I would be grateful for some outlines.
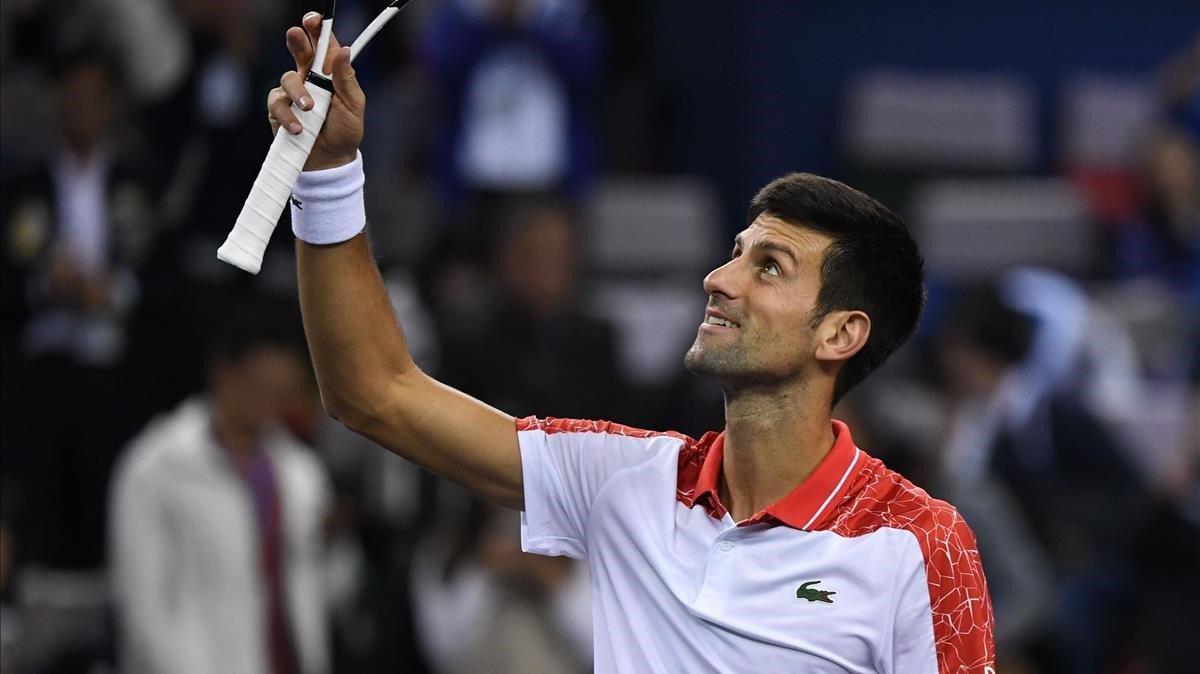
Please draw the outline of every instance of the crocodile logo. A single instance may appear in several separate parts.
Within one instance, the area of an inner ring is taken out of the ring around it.
[[[806,599],[809,603],[820,602],[832,604],[833,600],[830,598],[837,592],[826,590],[822,590],[812,587],[823,581],[818,580],[803,583],[796,591],[796,597],[799,599]]]

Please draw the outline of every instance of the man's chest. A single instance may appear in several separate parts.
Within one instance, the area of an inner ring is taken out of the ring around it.
[[[276,537],[285,557],[296,554],[305,554],[312,541],[316,541],[320,524],[320,510],[314,497],[301,488],[285,465],[272,466],[273,477],[265,487],[252,485],[231,467],[207,459],[180,463],[177,469],[164,476],[164,482],[173,485],[165,492],[164,517],[169,521],[173,547],[182,558],[195,563],[199,573],[210,573],[217,577],[257,570],[266,536]]]
[[[700,662],[717,662],[737,668],[750,659],[757,671],[880,671],[888,670],[898,579],[919,562],[920,550],[910,533],[884,528],[865,536],[847,538],[828,531],[809,532],[778,525],[736,526],[730,518],[716,519],[700,506],[689,508],[671,498],[668,502],[658,489],[623,490],[619,498],[601,497],[594,506],[589,530],[589,558],[592,562],[595,600],[601,611],[620,605],[622,612],[610,611],[607,620],[621,622],[631,610],[647,623],[673,626],[643,646],[660,649],[662,639],[673,639],[675,655],[694,653]],[[641,639],[634,628],[625,638],[637,642]]]

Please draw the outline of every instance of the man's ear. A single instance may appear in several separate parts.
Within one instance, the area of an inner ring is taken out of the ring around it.
[[[871,326],[869,317],[865,312],[857,310],[832,311],[823,318],[816,331],[816,347],[815,356],[818,361],[835,362],[845,362],[861,350],[867,342]]]

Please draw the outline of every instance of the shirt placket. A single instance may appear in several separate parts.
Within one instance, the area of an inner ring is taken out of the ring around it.
[[[725,519],[728,523],[727,527],[715,537],[708,549],[703,579],[692,609],[699,615],[718,620],[723,617],[733,590],[732,586],[738,576],[737,561],[748,530],[737,527],[727,515]]]

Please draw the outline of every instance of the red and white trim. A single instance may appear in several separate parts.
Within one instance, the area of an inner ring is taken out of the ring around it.
[[[866,455],[855,446],[848,428],[844,423],[833,419],[834,445],[810,475],[787,496],[738,524],[744,526],[772,520],[800,530],[813,530],[835,508],[850,486],[850,478]],[[690,507],[698,502],[715,518],[723,518],[727,512],[718,495],[719,480],[723,466],[724,433],[708,435],[681,451],[677,498]]]

